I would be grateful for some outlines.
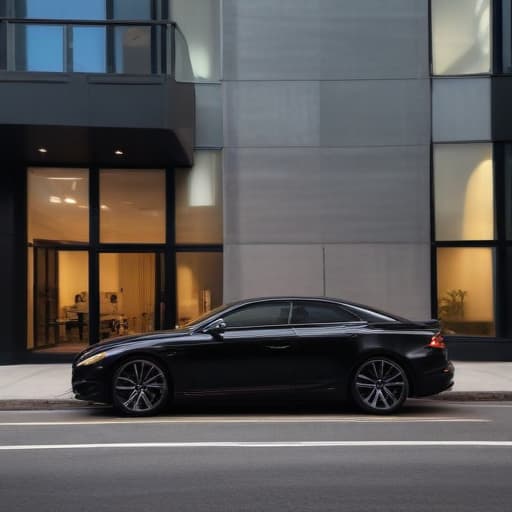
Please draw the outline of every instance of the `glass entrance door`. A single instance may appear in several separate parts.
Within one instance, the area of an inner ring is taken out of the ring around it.
[[[99,258],[99,338],[103,339],[119,335],[149,332],[162,328],[164,305],[163,280],[163,259],[160,253],[148,252],[102,252]]]

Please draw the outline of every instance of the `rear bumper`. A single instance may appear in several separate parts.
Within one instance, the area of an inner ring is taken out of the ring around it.
[[[454,384],[454,379],[455,369],[452,362],[448,361],[446,365],[442,368],[424,375],[420,382],[419,381],[414,394],[415,397],[420,397],[434,395],[451,388]]]

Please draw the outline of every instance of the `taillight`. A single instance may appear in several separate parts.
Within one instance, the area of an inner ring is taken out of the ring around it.
[[[428,347],[431,348],[445,349],[446,345],[443,337],[440,333],[436,333],[431,339],[430,343],[429,343]]]

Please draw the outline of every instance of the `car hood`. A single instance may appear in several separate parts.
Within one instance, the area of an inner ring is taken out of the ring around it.
[[[164,331],[159,331],[147,333],[142,333],[115,337],[106,339],[82,351],[75,359],[74,363],[96,354],[102,352],[130,344],[143,344],[154,341],[157,342],[162,339],[169,341],[176,340],[190,335],[190,329],[182,328],[184,329],[179,329]]]

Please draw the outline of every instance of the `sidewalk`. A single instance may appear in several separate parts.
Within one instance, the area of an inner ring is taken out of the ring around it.
[[[71,388],[71,364],[39,364],[37,365],[14,365],[0,366],[0,409],[17,408],[53,408],[79,406],[88,404],[74,399]],[[512,362],[455,362],[456,371],[454,389],[437,396],[441,399],[448,400],[512,400]]]

